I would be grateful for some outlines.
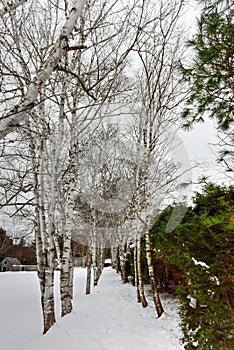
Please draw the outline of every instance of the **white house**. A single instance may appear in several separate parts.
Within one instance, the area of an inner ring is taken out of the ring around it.
[[[20,266],[21,264],[21,262],[16,258],[9,257],[5,257],[0,263],[0,271],[3,272],[7,271],[11,271],[13,270],[13,266],[18,265],[16,266]]]

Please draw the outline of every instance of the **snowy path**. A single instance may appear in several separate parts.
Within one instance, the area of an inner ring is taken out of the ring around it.
[[[129,284],[125,285],[121,284],[120,277],[110,268],[105,268],[99,284],[92,291],[92,295],[84,295],[85,283],[85,269],[75,269],[74,292],[74,309],[72,313],[63,318],[57,317],[57,322],[45,336],[41,336],[41,319],[37,278],[35,273],[0,273],[0,335],[1,349],[5,348],[9,350],[97,350],[143,350],[178,350],[183,349],[179,343],[180,334],[178,325],[179,319],[175,302],[169,298],[162,299],[167,313],[157,320],[151,300],[148,308],[144,309],[136,302],[135,288]],[[59,306],[57,303],[56,308],[57,314],[59,314]]]

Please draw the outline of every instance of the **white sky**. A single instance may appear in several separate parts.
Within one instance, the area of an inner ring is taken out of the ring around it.
[[[217,144],[218,140],[216,135],[217,133],[215,125],[211,120],[208,120],[204,123],[200,124],[196,124],[191,131],[179,131],[180,136],[183,141],[184,146],[189,156],[191,163],[195,162],[200,163],[198,167],[192,170],[192,177],[194,182],[196,182],[198,178],[204,175],[209,176],[209,180],[215,183],[220,184],[229,185],[231,181],[223,166],[217,164],[216,160],[218,156],[216,144]]]

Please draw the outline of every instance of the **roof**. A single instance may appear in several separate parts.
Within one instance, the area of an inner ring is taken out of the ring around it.
[[[111,265],[111,260],[112,259],[108,258],[106,260],[105,258],[105,263],[110,263]]]

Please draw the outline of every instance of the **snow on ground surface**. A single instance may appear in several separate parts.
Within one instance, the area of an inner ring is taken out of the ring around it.
[[[92,295],[85,295],[85,269],[80,268],[74,269],[74,300],[72,313],[63,318],[59,317],[60,307],[58,300],[59,291],[58,284],[59,273],[56,271],[56,278],[55,289],[57,297],[56,308],[57,322],[46,335],[42,336],[42,318],[40,304],[39,285],[36,272],[8,272],[0,273],[0,348],[10,350],[133,350],[178,350],[183,349],[179,342],[180,335],[178,311],[176,301],[167,295],[162,295],[162,302],[166,311],[158,320],[156,316],[152,301],[148,295],[149,305],[145,310],[136,301],[136,295],[135,288],[130,284],[123,285],[120,278],[113,269],[109,267],[104,269],[98,286],[92,289]]]

